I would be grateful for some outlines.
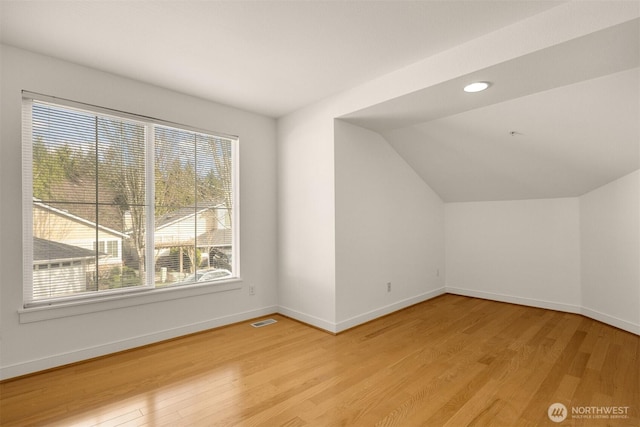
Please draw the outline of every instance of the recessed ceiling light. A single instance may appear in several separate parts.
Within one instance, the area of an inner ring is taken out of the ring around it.
[[[467,92],[471,93],[478,92],[482,91],[486,89],[490,86],[490,83],[486,82],[474,82],[464,87],[464,91]]]

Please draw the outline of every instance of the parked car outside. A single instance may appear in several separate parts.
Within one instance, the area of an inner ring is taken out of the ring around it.
[[[200,282],[204,282],[220,280],[232,277],[232,273],[226,269],[220,269],[216,268],[216,269],[199,270],[192,274],[188,276],[182,281],[174,284],[174,285]]]

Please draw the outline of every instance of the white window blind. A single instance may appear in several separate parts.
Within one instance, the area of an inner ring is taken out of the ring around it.
[[[212,134],[148,118],[25,93],[23,115],[23,185],[25,220],[23,247],[24,252],[25,306],[83,297],[96,297],[119,292],[198,284],[200,279],[237,277],[238,270],[235,180],[237,138]]]

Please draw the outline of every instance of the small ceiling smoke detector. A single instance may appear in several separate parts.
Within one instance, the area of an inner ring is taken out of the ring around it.
[[[486,89],[490,86],[490,82],[474,82],[464,87],[464,91],[469,93],[473,93],[482,91]]]

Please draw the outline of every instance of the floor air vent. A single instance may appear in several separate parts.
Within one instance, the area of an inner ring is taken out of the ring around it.
[[[256,328],[266,326],[270,324],[276,323],[277,321],[273,319],[267,319],[265,320],[259,321],[251,324],[251,326],[256,327]]]

